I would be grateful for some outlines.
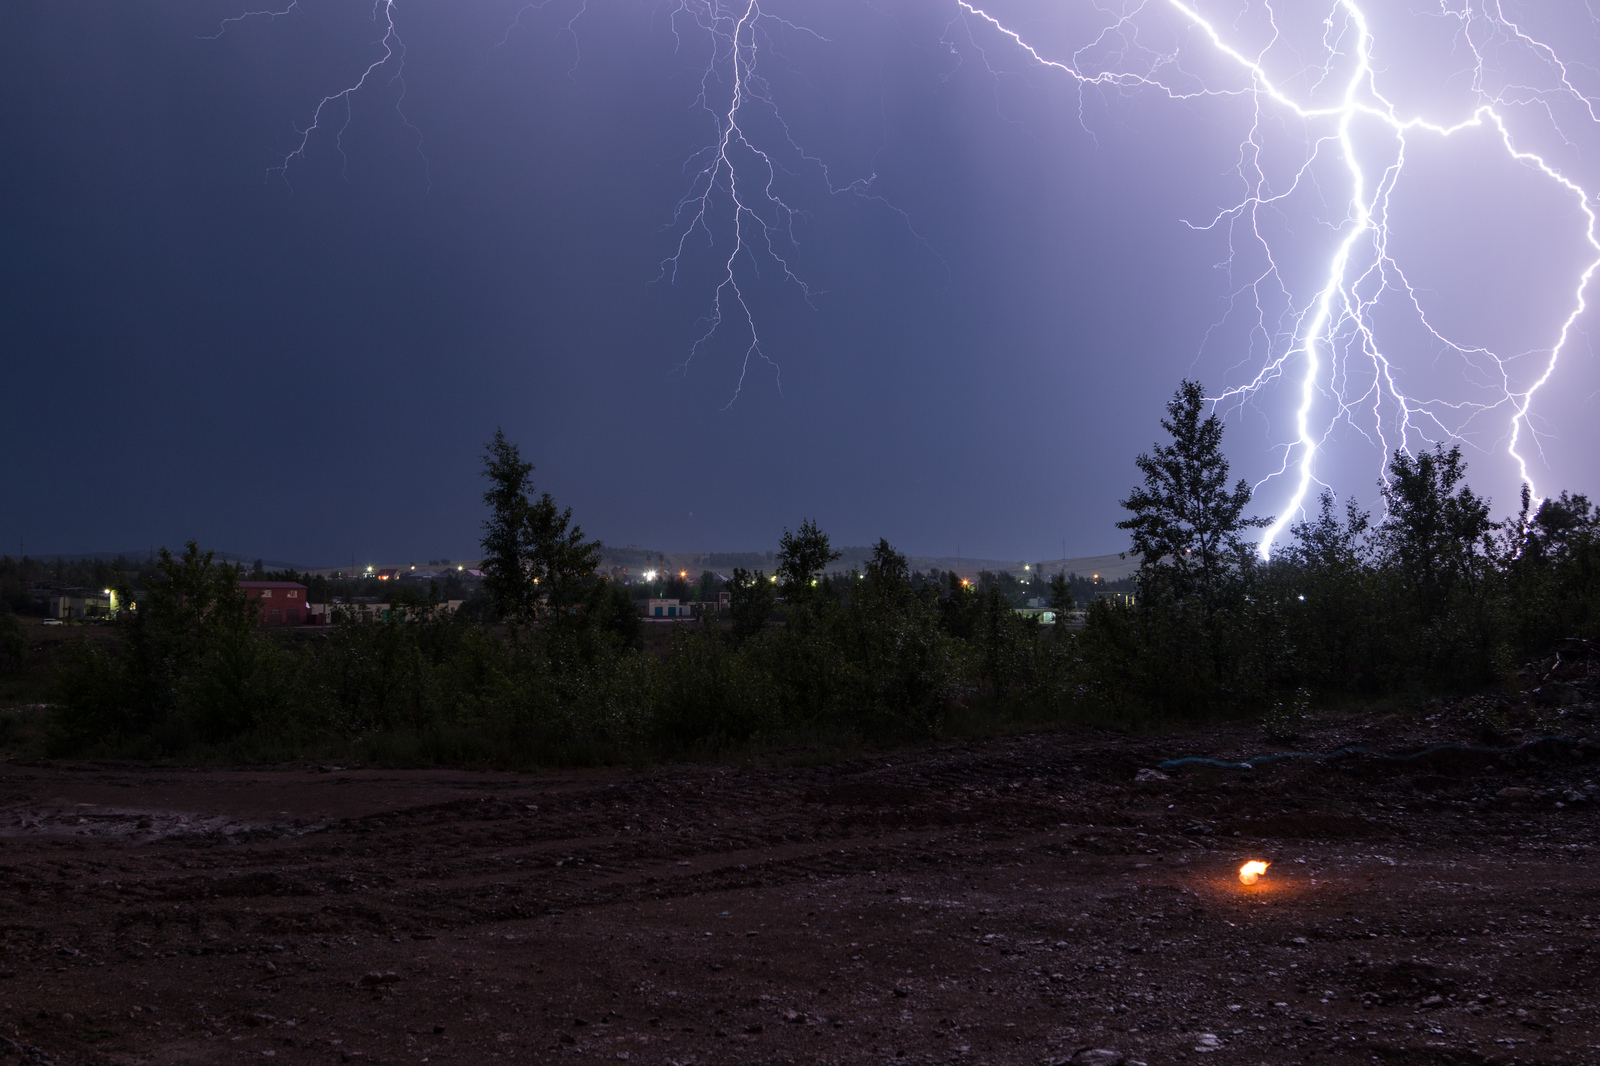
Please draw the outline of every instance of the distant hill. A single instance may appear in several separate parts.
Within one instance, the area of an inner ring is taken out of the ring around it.
[[[735,567],[773,572],[776,550],[740,552],[664,552],[635,545],[620,547],[605,546],[601,569],[626,568],[632,578],[652,569],[684,573],[694,579],[707,570],[726,578]],[[1025,574],[1024,566],[1040,569],[1047,577],[1063,571],[1112,581],[1132,575],[1137,568],[1137,558],[1108,555],[1031,560],[947,556],[939,557],[911,556],[908,561],[913,571],[954,571],[965,576],[975,576],[982,571]],[[135,551],[64,554],[30,553],[30,557],[50,561],[78,562],[124,558],[132,562],[150,561],[156,553],[148,548]],[[840,559],[830,566],[830,572],[844,573],[864,569],[873,551],[868,546],[842,546]],[[294,570],[304,573],[349,573],[349,567],[317,568],[264,558],[263,567],[269,571]],[[411,567],[438,569],[419,559],[363,563],[356,572],[366,568]],[[251,568],[256,557],[218,550],[217,559]],[[479,559],[452,559],[448,566],[479,567]]]
[[[158,557],[158,550],[147,547],[131,551],[76,553],[28,553],[28,558],[54,562],[89,562],[100,561],[113,562],[121,558],[133,563],[152,562]],[[258,557],[220,551],[214,551],[215,560],[243,565],[247,568],[253,566]],[[275,560],[262,559],[263,566],[265,570],[304,569],[293,564]],[[181,555],[184,548],[180,546],[170,547],[174,555]]]
[[[999,559],[948,556],[944,557],[910,557],[908,561],[913,570],[925,572],[934,568],[975,577],[980,571],[1025,573],[1024,567],[1041,568],[1047,576],[1063,571],[1089,577],[1096,575],[1108,581],[1130,576],[1137,568],[1137,558],[1108,555],[1037,560]],[[670,572],[683,572],[692,578],[708,569],[726,578],[734,567],[771,572],[775,564],[775,552],[665,552],[636,548],[617,549],[606,547],[604,554],[603,568],[627,567],[632,577],[648,569],[664,569]],[[871,556],[872,548],[863,546],[838,547],[842,557],[830,566],[830,572],[848,573],[851,569],[862,570]]]

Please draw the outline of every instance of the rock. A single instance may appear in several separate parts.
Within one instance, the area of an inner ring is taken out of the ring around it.
[[[1135,781],[1139,783],[1156,782],[1163,782],[1171,780],[1169,776],[1153,768],[1145,768],[1140,770],[1136,773]]]
[[[359,980],[359,984],[364,987],[376,987],[397,982],[401,978],[393,971],[382,972],[372,971],[363,975]]]
[[[1498,799],[1509,802],[1516,802],[1532,798],[1534,793],[1531,788],[1516,786],[1503,788],[1496,793]]]
[[[1101,1048],[1087,1048],[1078,1051],[1068,1060],[1069,1066],[1124,1066],[1127,1057],[1121,1052],[1113,1049]]]
[[[1423,999],[1420,1005],[1425,1008],[1435,1007],[1439,1007],[1443,1006],[1445,1001],[1441,995],[1432,995]]]
[[[1213,1033],[1198,1033],[1196,1037],[1196,1043],[1193,1050],[1200,1053],[1214,1052],[1222,1049],[1221,1040]]]

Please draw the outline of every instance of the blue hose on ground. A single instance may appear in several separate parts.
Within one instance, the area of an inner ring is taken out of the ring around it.
[[[1356,745],[1345,746],[1326,753],[1300,752],[1271,753],[1236,762],[1193,756],[1167,760],[1157,764],[1158,768],[1164,770],[1200,765],[1232,769],[1251,770],[1280,760],[1299,759],[1327,760],[1345,756],[1361,755],[1389,762],[1410,762],[1441,752],[1450,751],[1497,756],[1515,753],[1536,745],[1550,743],[1577,746],[1586,744],[1581,740],[1558,736],[1543,736],[1508,747],[1486,747],[1453,742],[1438,744],[1411,754],[1391,754]]]

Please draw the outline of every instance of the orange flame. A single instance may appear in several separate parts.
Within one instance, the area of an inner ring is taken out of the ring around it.
[[[1253,860],[1242,865],[1239,872],[1239,880],[1246,885],[1253,885],[1266,871],[1270,863]]]

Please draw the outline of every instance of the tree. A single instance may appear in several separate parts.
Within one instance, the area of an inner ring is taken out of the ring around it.
[[[732,635],[735,643],[742,643],[750,637],[763,631],[771,617],[774,607],[773,582],[760,570],[750,571],[735,566],[727,586],[730,596],[730,610],[732,622]]]
[[[16,672],[21,671],[30,643],[26,627],[15,614],[11,612],[8,605],[0,604],[0,668]]]
[[[1381,488],[1388,512],[1375,537],[1384,562],[1390,566],[1425,617],[1437,615],[1458,586],[1471,576],[1483,558],[1478,551],[1481,541],[1497,526],[1489,518],[1489,502],[1475,495],[1464,483],[1466,468],[1458,445],[1445,450],[1442,445],[1414,457],[1398,450],[1389,463],[1390,480]]]
[[[239,734],[283,706],[288,686],[261,667],[270,653],[254,630],[259,606],[238,586],[239,568],[214,562],[214,554],[189,541],[181,557],[162,547],[156,570],[137,597],[126,579],[116,581],[118,599],[137,608],[121,614],[122,649],[114,656],[85,643],[72,650],[72,666],[59,674],[57,697],[67,734],[79,741],[111,735],[138,735],[181,722],[213,740]]]
[[[642,649],[645,624],[636,605],[626,589],[621,585],[606,581],[597,586],[594,608],[600,628],[605,632],[613,635],[623,647],[634,650]]]
[[[1523,485],[1521,511],[1502,539],[1496,559],[1504,574],[1509,595],[1509,615],[1523,653],[1543,654],[1559,641],[1572,638],[1593,640],[1600,635],[1600,511],[1583,495],[1564,492],[1533,507],[1529,486]]]
[[[1335,497],[1325,489],[1319,496],[1319,510],[1317,519],[1308,519],[1290,526],[1293,543],[1280,555],[1302,568],[1321,573],[1346,574],[1361,567],[1363,540],[1370,526],[1370,513],[1361,510],[1354,501],[1347,501],[1345,521],[1341,524],[1335,513]]]
[[[828,564],[840,558],[842,554],[831,549],[828,536],[821,532],[814,520],[804,520],[796,532],[792,533],[786,528],[780,542],[776,571],[780,588],[787,601],[793,604],[805,603],[812,599],[813,580],[823,572]]]
[[[877,594],[903,600],[911,593],[911,579],[907,557],[893,548],[885,538],[881,538],[874,547],[871,559],[866,563],[864,579],[870,591]]]
[[[1048,584],[1048,604],[1055,615],[1058,635],[1065,632],[1068,615],[1075,609],[1075,603],[1071,593],[1070,581],[1064,571],[1051,578]]]
[[[1513,531],[1515,539],[1513,547],[1517,556],[1540,561],[1560,559],[1570,554],[1575,546],[1592,541],[1600,532],[1600,509],[1591,504],[1586,495],[1561,492],[1560,496],[1543,500],[1536,509],[1532,508],[1531,489],[1525,484],[1522,490],[1522,507]]]
[[[548,492],[530,501],[532,464],[522,460],[518,449],[499,428],[486,448],[484,474],[490,485],[483,497],[491,512],[483,527],[484,584],[498,613],[518,623],[527,623],[547,614],[562,622],[572,617],[584,599],[583,592],[601,558],[601,543],[585,539],[580,527],[571,524],[571,509],[559,510]]]
[[[1184,380],[1166,407],[1168,416],[1160,423],[1173,439],[1169,445],[1156,444],[1152,454],[1139,454],[1135,463],[1144,475],[1144,485],[1134,489],[1121,505],[1133,514],[1117,526],[1131,532],[1132,550],[1140,556],[1145,577],[1162,576],[1178,596],[1197,590],[1203,599],[1211,600],[1222,572],[1245,558],[1248,550],[1239,536],[1244,529],[1266,526],[1270,519],[1243,516],[1252,494],[1249,485],[1241,478],[1230,491],[1227,485],[1229,465],[1221,450],[1223,424],[1215,413],[1203,419],[1204,391],[1199,382]]]

